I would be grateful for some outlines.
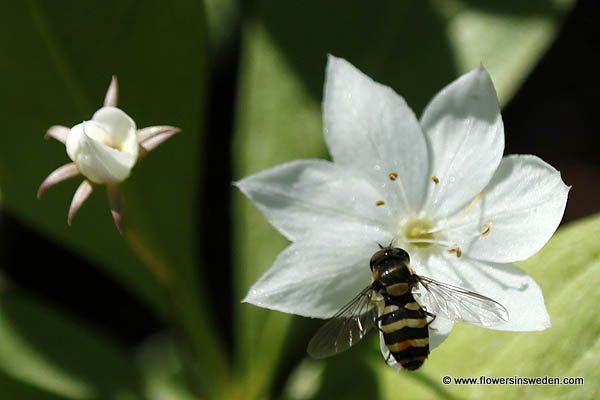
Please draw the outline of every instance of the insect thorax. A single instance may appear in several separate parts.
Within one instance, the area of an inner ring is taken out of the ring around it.
[[[414,277],[407,264],[398,260],[392,259],[388,259],[373,267],[373,278],[375,287],[383,294],[387,294],[391,296],[401,296],[410,292],[415,283]]]

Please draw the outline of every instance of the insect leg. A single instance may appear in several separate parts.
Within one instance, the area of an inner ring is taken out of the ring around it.
[[[385,359],[386,364],[389,364],[390,357],[392,356],[392,352],[388,350],[388,354],[386,358]]]
[[[437,329],[430,326],[435,320],[437,316],[426,311],[425,312],[426,314],[432,317],[432,319],[431,320],[427,322],[427,327],[432,330],[434,331],[438,330]]]

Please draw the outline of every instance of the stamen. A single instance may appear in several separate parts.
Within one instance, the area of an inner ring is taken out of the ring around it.
[[[433,176],[432,174],[431,179],[435,184],[439,184],[439,182],[440,182],[438,177],[434,175]]]
[[[448,248],[448,253],[452,254],[452,253],[456,254],[456,255],[458,258],[462,256],[462,251],[460,247],[456,245],[455,245]]]
[[[487,236],[490,232],[492,224],[491,221],[490,221],[483,224],[484,230],[479,234],[483,237]]]
[[[424,238],[418,238],[414,239],[407,239],[402,241],[402,243],[415,244],[415,245],[424,244],[433,244],[438,245],[444,247],[451,247],[455,246],[453,243],[446,241],[434,239]]]
[[[388,176],[391,181],[395,181],[398,177],[398,173],[394,172],[390,172],[389,171]]]
[[[475,206],[484,196],[484,192],[482,191],[477,194],[472,200],[466,208],[461,212],[431,228],[427,233],[435,233],[444,230],[455,230],[471,223],[469,220],[465,221],[465,219],[469,214]],[[486,232],[486,236],[489,232],[489,229],[483,231]],[[484,223],[484,228],[487,227]],[[477,232],[476,236],[480,234]],[[491,221],[490,224],[490,229],[491,227]]]
[[[385,205],[385,202],[382,200],[377,200],[375,203],[376,206],[381,206]]]
[[[477,203],[477,202],[483,198],[484,192],[480,192],[475,196],[471,202],[467,207],[464,212],[465,215],[469,213]]]

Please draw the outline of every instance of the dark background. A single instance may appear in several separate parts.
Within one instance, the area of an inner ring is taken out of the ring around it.
[[[521,88],[503,111],[506,139],[506,153],[536,154],[560,170],[565,182],[572,186],[563,223],[600,212],[600,188],[596,185],[600,180],[599,100],[596,92],[600,85],[600,6],[596,0],[583,0],[578,2],[564,24],[561,33]],[[10,284],[34,293],[48,303],[60,305],[81,320],[99,329],[106,335],[126,346],[136,345],[161,328],[161,324],[147,308],[98,268],[30,230],[9,214],[2,212],[0,230],[8,259],[2,263],[2,271]],[[211,137],[204,149],[207,165],[214,159],[229,158],[238,63],[239,57],[237,53],[225,56],[219,66],[212,71],[211,90],[207,104],[211,105],[207,132],[224,132],[228,134]],[[229,230],[222,227],[229,224],[231,170],[206,168],[204,182],[212,188],[210,199],[206,200],[202,211],[205,230],[220,232],[216,235],[205,235],[205,265],[221,265],[220,271],[231,271],[222,265],[229,263]],[[231,309],[226,296],[219,295],[220,282],[228,279],[228,275],[209,275],[218,271],[210,267],[208,279],[215,298],[224,300],[223,309]],[[230,340],[232,334],[226,312],[218,313],[224,336]],[[88,282],[84,285],[73,285],[72,282]]]

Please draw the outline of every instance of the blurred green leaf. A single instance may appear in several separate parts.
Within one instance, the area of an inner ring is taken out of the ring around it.
[[[345,352],[325,360],[317,361],[307,358],[293,371],[285,387],[282,398],[286,400],[311,400],[346,399],[350,400],[379,399],[381,395],[378,383],[377,369],[372,367],[367,353],[373,353],[373,346],[367,346],[368,342],[374,343],[377,335],[371,335],[362,346],[356,346]]]
[[[137,360],[139,367],[142,372],[144,383],[144,399],[149,400],[193,400],[194,398],[190,392],[186,389],[186,380],[184,376],[183,362],[180,358],[182,353],[177,349],[176,345],[172,339],[166,335],[157,335],[146,342],[141,346],[137,353]]]
[[[52,399],[56,398],[77,399],[110,399],[127,400],[140,398],[139,381],[134,363],[124,352],[89,329],[71,320],[66,316],[51,308],[23,295],[5,294],[0,297],[0,391],[2,398],[21,399]]]
[[[300,158],[328,158],[323,139],[320,105],[327,53],[346,58],[372,78],[392,87],[405,98],[410,106],[418,113],[435,93],[462,73],[482,63],[490,70],[502,103],[506,103],[536,63],[556,34],[561,19],[573,1],[477,1],[473,0],[381,2],[371,7],[344,1],[320,1],[286,2],[259,0],[248,7],[249,15],[242,28],[242,55],[234,153],[234,170],[237,179],[280,163]],[[278,360],[285,354],[283,335],[289,328],[292,317],[241,303],[237,308],[236,345],[239,367],[251,397],[260,397],[268,393],[275,372],[280,368]],[[237,195],[234,203],[236,286],[237,299],[242,299],[251,285],[272,263],[286,242],[248,201]]]
[[[220,58],[233,47],[236,34],[238,32],[240,23],[240,4],[239,0],[205,0],[207,27],[209,35],[209,42],[212,55]]]
[[[48,392],[29,385],[22,382],[23,381],[16,380],[0,372],[0,389],[3,396],[8,399],[46,400],[64,400],[65,397]]]

